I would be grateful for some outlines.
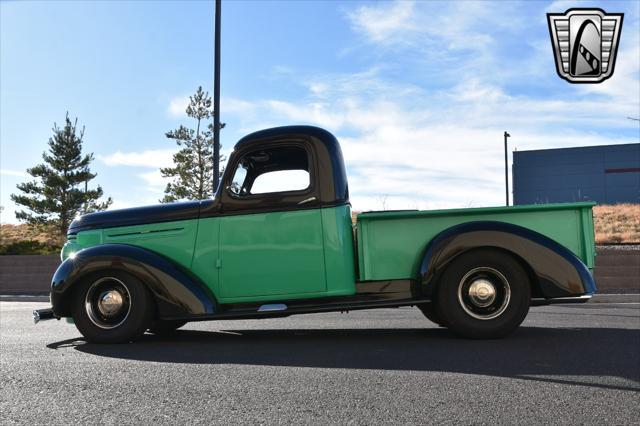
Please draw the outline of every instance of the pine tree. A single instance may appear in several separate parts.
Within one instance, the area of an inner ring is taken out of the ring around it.
[[[106,209],[113,201],[110,197],[104,202],[97,201],[104,195],[101,186],[91,190],[87,189],[88,182],[97,176],[91,172],[89,166],[94,159],[93,153],[82,155],[82,147],[84,128],[78,133],[77,128],[77,119],[72,123],[67,113],[64,127],[60,128],[54,123],[53,131],[54,135],[48,142],[49,148],[48,152],[43,152],[43,163],[26,170],[35,180],[16,185],[23,194],[12,194],[11,199],[17,204],[25,207],[27,211],[21,210],[15,213],[17,219],[36,225],[54,225],[62,235],[66,234],[70,222],[78,213],[102,210]]]
[[[194,96],[190,96],[190,102],[185,111],[187,116],[196,120],[196,130],[181,125],[178,129],[167,132],[166,137],[175,141],[181,149],[173,156],[174,167],[162,168],[160,170],[163,177],[173,179],[166,187],[165,195],[161,202],[172,202],[180,200],[199,200],[213,197],[213,123],[207,123],[213,116],[211,96],[199,86]],[[224,157],[220,156],[220,162],[224,161]]]

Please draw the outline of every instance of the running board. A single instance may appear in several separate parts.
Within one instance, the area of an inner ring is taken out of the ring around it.
[[[356,294],[352,295],[302,299],[287,299],[270,303],[245,303],[221,304],[218,311],[214,313],[190,316],[168,317],[161,319],[182,320],[191,321],[221,319],[248,319],[284,317],[295,314],[300,314],[330,312],[341,312],[364,309],[387,308],[416,305],[432,302],[429,298],[422,296],[418,282],[414,280],[404,279],[400,280],[368,281],[356,282]]]
[[[396,307],[417,305],[431,302],[431,300],[426,298],[415,299],[356,302],[352,302],[346,303],[342,302],[309,304],[303,303],[295,305],[291,304],[271,304],[249,307],[245,305],[236,306],[230,305],[224,310],[213,314],[199,315],[190,317],[172,318],[165,319],[181,319],[189,321],[237,319],[249,319],[272,318],[284,317],[295,314],[325,313],[328,312],[342,312],[356,310],[382,308],[392,308]]]
[[[540,298],[531,298],[531,306],[541,306],[553,304],[569,304],[586,303],[593,297],[592,293],[587,295],[576,296],[568,297],[562,297],[550,299]]]
[[[287,310],[287,305],[285,304],[264,304],[266,305],[262,305],[258,308],[258,312],[266,312],[283,311]]]

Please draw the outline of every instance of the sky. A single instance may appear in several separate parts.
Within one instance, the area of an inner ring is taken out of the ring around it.
[[[266,127],[305,123],[325,128],[338,137],[346,160],[352,206],[355,210],[478,207],[504,204],[503,131],[510,132],[510,151],[640,142],[640,122],[626,118],[640,118],[640,2],[508,1],[415,1],[362,2],[350,1],[222,1],[221,120],[227,124],[221,132],[222,153],[228,153],[243,135]],[[63,123],[66,112],[85,128],[84,149],[96,156],[91,168],[99,175],[91,182],[114,199],[113,209],[158,203],[166,184],[158,170],[171,164],[176,147],[164,134],[182,124],[194,126],[184,113],[188,98],[200,85],[213,92],[213,1],[0,1],[0,187],[1,223],[17,223],[10,197],[18,183],[29,180],[26,169],[40,163],[54,124]],[[560,13],[575,7],[597,7],[625,14],[614,75],[602,84],[571,84],[557,77],[546,18],[548,12]]]

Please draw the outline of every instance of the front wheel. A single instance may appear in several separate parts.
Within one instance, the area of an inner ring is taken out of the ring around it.
[[[462,254],[451,262],[442,276],[437,297],[437,312],[450,329],[461,336],[472,338],[498,338],[507,335],[520,325],[528,313],[530,302],[530,286],[528,276],[516,259],[506,253],[492,249],[479,249]]]
[[[142,335],[151,323],[154,306],[152,298],[144,284],[135,277],[126,272],[115,271],[102,271],[92,275],[83,281],[75,293],[72,312],[75,325],[87,341],[97,343],[124,343],[135,340]]]

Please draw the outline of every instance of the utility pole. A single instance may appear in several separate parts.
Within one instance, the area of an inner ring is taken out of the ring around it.
[[[508,159],[507,140],[510,135],[506,130],[504,133],[504,147],[505,169],[505,188],[506,202],[506,206],[509,206],[509,188],[508,167]]]
[[[221,24],[221,0],[215,0],[215,18],[214,41],[214,127],[214,132],[213,136],[214,140],[214,160],[214,177],[213,184],[214,196],[219,185],[220,163],[219,165],[220,143],[220,68]]]

